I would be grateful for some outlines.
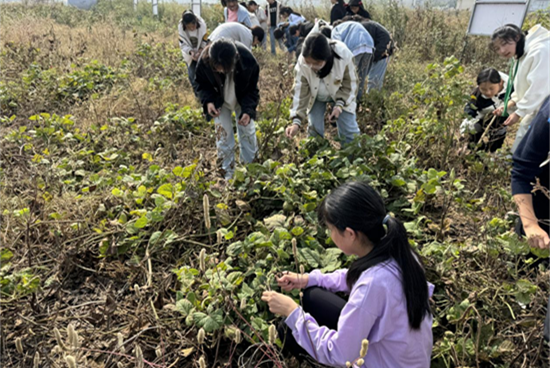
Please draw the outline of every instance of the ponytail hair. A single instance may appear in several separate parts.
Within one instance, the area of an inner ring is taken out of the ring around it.
[[[401,280],[406,301],[409,324],[412,329],[419,329],[424,317],[430,313],[428,285],[420,257],[409,244],[406,230],[402,222],[395,218],[386,215],[386,210],[381,196],[370,186],[363,182],[349,182],[333,190],[323,201],[318,209],[318,219],[321,224],[330,224],[341,232],[348,228],[367,237],[374,247],[367,255],[357,259],[351,265],[348,270],[346,279],[347,285],[350,290],[364,272],[370,268],[393,259],[399,267],[401,274]]]
[[[493,68],[486,68],[481,71],[478,75],[476,81],[477,85],[479,86],[480,84],[488,82],[492,84],[496,84],[500,83],[502,80],[499,71]]]

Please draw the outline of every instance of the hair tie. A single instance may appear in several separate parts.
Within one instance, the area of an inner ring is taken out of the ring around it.
[[[384,218],[382,224],[385,225],[386,225],[390,218],[390,216],[388,213]]]

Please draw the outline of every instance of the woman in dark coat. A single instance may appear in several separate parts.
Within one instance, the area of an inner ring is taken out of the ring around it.
[[[357,15],[367,19],[371,19],[370,13],[365,9],[363,4],[361,0],[350,0],[348,4],[347,13],[349,15],[354,16],[352,15]]]
[[[346,11],[345,4],[343,0],[331,0],[332,5],[330,17],[330,23],[331,25],[335,22],[345,17],[346,15]]]

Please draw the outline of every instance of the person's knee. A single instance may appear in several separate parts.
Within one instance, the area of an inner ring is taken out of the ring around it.
[[[314,286],[312,287],[306,288],[303,292],[302,302],[302,306],[305,311],[311,310],[312,305],[316,304],[315,303],[316,296],[318,295],[319,291],[324,290],[319,287]]]

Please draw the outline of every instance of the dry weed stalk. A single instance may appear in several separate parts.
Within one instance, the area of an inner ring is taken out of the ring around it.
[[[139,345],[136,345],[135,350],[136,368],[143,368],[144,366],[143,353]]]
[[[242,341],[242,337],[241,330],[239,329],[237,329],[235,333],[235,342],[236,344],[240,344]]]
[[[58,345],[62,350],[66,351],[68,350],[63,341],[59,330],[56,328],[54,328],[54,334]]]
[[[16,348],[16,349],[18,353],[23,355],[24,353],[23,349],[22,344],[21,338],[16,338],[15,342]]]
[[[269,331],[268,338],[268,342],[270,345],[274,345],[277,338],[277,330],[275,326],[273,324],[269,326],[268,333]]]
[[[202,248],[200,253],[199,256],[199,267],[202,272],[205,272],[206,267],[205,264],[206,249],[204,248]]]
[[[65,360],[69,368],[77,368],[76,360],[75,357],[71,356],[72,355],[67,355],[65,358]]]
[[[67,331],[68,339],[69,343],[73,350],[74,349],[78,349],[79,347],[79,341],[78,334],[74,328],[70,323],[67,327]]]
[[[39,368],[40,364],[40,355],[38,351],[37,351],[34,356],[33,361],[33,368]]]
[[[202,328],[200,328],[198,333],[197,335],[197,339],[198,343],[202,345],[204,343],[205,337],[205,330]]]
[[[202,368],[206,368],[206,365],[204,356],[201,356],[199,359],[198,364],[199,362],[199,367]]]
[[[117,333],[117,349],[123,353],[125,352],[124,341],[122,333],[118,332],[120,333]]]
[[[204,194],[203,199],[203,208],[205,225],[208,231],[211,227],[211,222],[209,210],[209,199],[207,195],[208,194]]]

